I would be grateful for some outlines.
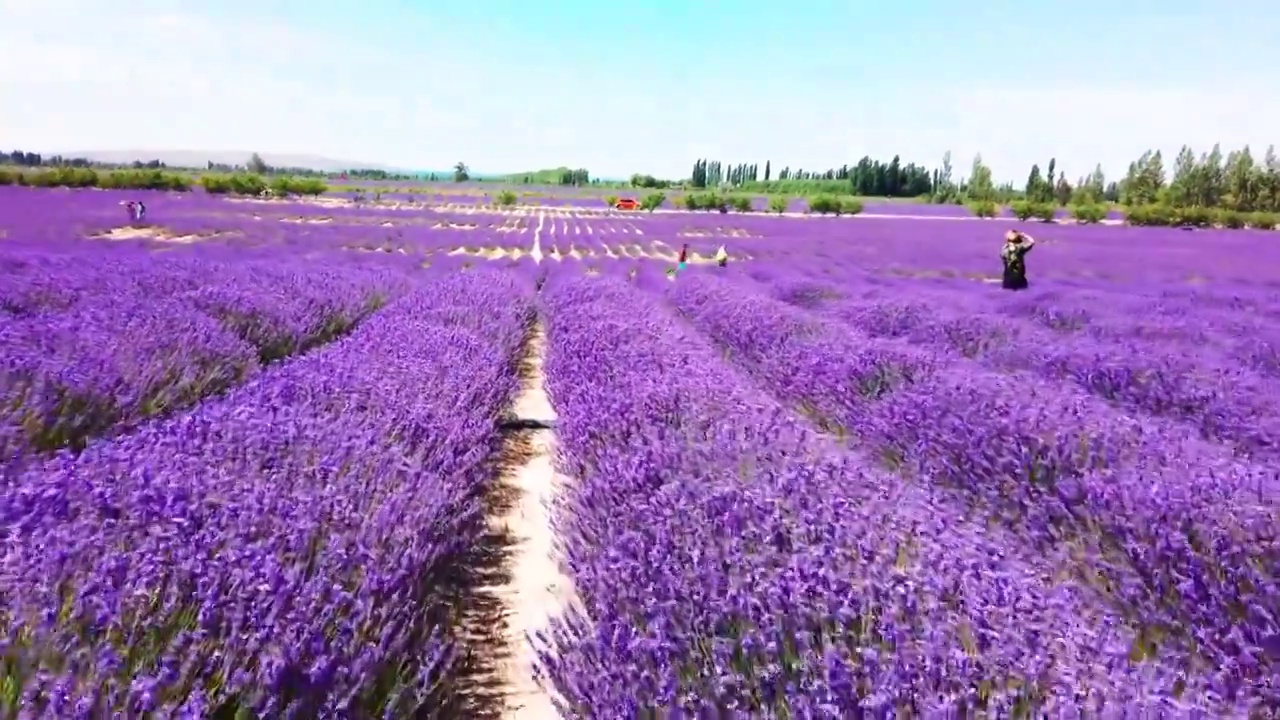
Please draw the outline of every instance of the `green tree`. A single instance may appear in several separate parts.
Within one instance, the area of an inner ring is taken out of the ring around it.
[[[254,152],[248,161],[246,167],[250,173],[261,175],[268,173],[270,169],[258,153]]]
[[[1033,164],[1025,186],[1024,192],[1027,200],[1032,202],[1041,197],[1042,191],[1042,186],[1046,183],[1041,174],[1040,168],[1038,164]]]
[[[1224,170],[1225,192],[1222,202],[1226,208],[1240,212],[1250,212],[1257,208],[1258,195],[1257,168],[1249,147],[1246,145],[1243,149],[1229,153]]]
[[[932,184],[933,185],[932,200],[937,203],[952,203],[958,200],[958,190],[953,178],[953,169],[951,151],[946,151],[943,156],[941,166],[935,173]]]
[[[453,173],[454,182],[458,183],[467,182],[470,178],[469,169],[467,165],[460,161],[454,166]]]
[[[1074,189],[1064,174],[1060,174],[1053,190],[1053,202],[1060,206],[1065,206],[1069,204],[1074,194]]]
[[[980,153],[974,158],[967,184],[967,195],[971,200],[982,201],[995,201],[996,191],[993,183],[991,169],[983,163]]]
[[[1195,154],[1189,146],[1184,145],[1176,157],[1174,163],[1173,174],[1168,186],[1167,198],[1170,203],[1176,206],[1188,206],[1192,204],[1195,193],[1197,166]]]
[[[1135,162],[1130,164],[1126,177],[1120,184],[1120,200],[1127,205],[1145,205],[1155,203],[1162,194],[1166,181],[1161,152],[1148,150]]]

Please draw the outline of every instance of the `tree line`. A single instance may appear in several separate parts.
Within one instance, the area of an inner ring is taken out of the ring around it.
[[[176,192],[188,192],[197,184],[212,194],[260,195],[267,193],[283,196],[296,195],[317,196],[328,191],[329,187],[320,177],[266,176],[245,172],[201,174],[198,178],[189,173],[171,172],[155,168],[101,170],[90,167],[64,166],[60,167],[42,167],[17,171],[0,167],[0,186],[91,188],[126,190],[156,190]]]
[[[1267,226],[1271,215],[1280,213],[1280,159],[1270,146],[1259,161],[1248,147],[1224,153],[1216,143],[1209,152],[1198,154],[1184,145],[1168,173],[1161,152],[1148,150],[1130,164],[1123,179],[1108,181],[1100,166],[1071,182],[1054,157],[1033,165],[1023,186],[994,182],[991,169],[978,154],[964,179],[957,179],[950,152],[946,153],[935,170],[894,156],[887,162],[865,157],[857,163],[819,171],[784,166],[774,174],[772,163],[729,163],[704,159],[696,160],[689,179],[677,182],[635,173],[628,182],[633,188],[712,190],[695,196],[696,209],[727,210],[741,204],[727,192],[808,195],[811,205],[847,212],[840,204],[841,196],[921,198],[940,203],[967,204],[976,215],[994,215],[999,205],[1011,205],[1018,216],[1050,218],[1062,206],[1084,222],[1102,218],[1111,203],[1126,206],[1132,224]],[[196,181],[209,191],[254,194],[269,190],[283,194],[320,194],[326,186],[319,178],[327,176],[397,179],[401,176],[376,170],[351,170],[338,176],[300,168],[272,168],[255,152],[242,167],[207,163],[206,173],[170,172],[159,159],[122,166],[15,150],[0,154],[0,184],[13,185],[188,190]],[[561,168],[507,177],[507,181],[580,186],[600,183],[585,169]],[[471,180],[468,166],[459,161],[452,172],[455,183]]]
[[[889,163],[865,157],[856,164],[816,171],[784,166],[774,179],[771,161],[766,161],[762,175],[758,164],[750,163],[731,164],[707,159],[695,160],[688,186],[693,189],[716,188],[765,193],[823,193],[889,197],[921,197],[933,194],[936,179],[926,167],[912,163],[903,163],[896,154]]]
[[[289,166],[274,166],[265,162],[259,153],[254,152],[243,164],[219,163],[207,160],[203,171],[225,174],[246,173],[263,176],[283,176],[337,179],[354,179],[381,181],[414,181],[418,176],[375,169],[349,169],[336,172]],[[80,158],[44,154],[21,150],[15,150],[8,152],[0,152],[0,167],[21,168],[85,168],[115,170],[126,169],[175,170],[182,169],[197,171],[201,168],[172,168],[158,159],[144,161],[138,160],[128,163],[109,163]]]

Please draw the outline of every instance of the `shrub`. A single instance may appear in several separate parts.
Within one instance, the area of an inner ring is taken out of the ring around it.
[[[688,194],[679,199],[679,203],[685,210],[695,211],[701,209],[701,197],[696,194]]]
[[[1126,223],[1133,226],[1168,226],[1174,223],[1173,210],[1169,206],[1153,204],[1126,208]]]
[[[807,204],[809,212],[816,212],[822,215],[830,213],[838,213],[840,208],[839,200],[829,195],[818,195],[808,199]]]
[[[232,191],[232,187],[229,176],[219,175],[202,175],[199,179],[199,183],[207,193],[214,194],[227,194]]]
[[[780,215],[784,213],[787,209],[788,204],[788,199],[784,197],[776,196],[770,199],[768,205],[769,210]]]
[[[289,180],[293,191],[299,194],[309,196],[318,196],[329,191],[329,186],[318,178],[297,178]]]
[[[610,208],[614,208],[619,200],[619,197],[615,195],[608,195],[603,198],[605,204]]]
[[[260,195],[263,191],[267,189],[267,183],[261,176],[254,174],[240,173],[229,176],[229,182],[233,193],[241,195]]]
[[[850,197],[841,199],[839,206],[839,212],[848,215],[855,215],[861,213],[864,208],[863,203],[857,198]]]
[[[1270,230],[1274,230],[1278,223],[1276,215],[1269,212],[1256,212],[1248,214],[1247,221],[1248,226],[1255,229]]]
[[[25,184],[34,187],[70,187],[75,188],[96,187],[100,182],[100,178],[96,171],[88,168],[59,167],[48,169],[42,169],[22,174],[27,176]]]
[[[731,201],[733,208],[738,212],[744,213],[751,212],[753,209],[752,199],[750,197],[738,195],[740,196],[734,196]]]
[[[1054,203],[1032,203],[1032,216],[1046,223],[1052,222],[1056,219],[1057,207]]]
[[[714,192],[709,192],[702,196],[698,202],[702,209],[710,211],[714,210],[723,213],[727,213],[729,206],[726,198]]]
[[[1196,227],[1200,228],[1211,227],[1219,217],[1218,212],[1212,209],[1199,207],[1185,207],[1179,208],[1165,206],[1169,220],[1167,224],[1180,227]]]
[[[973,215],[980,218],[993,218],[997,216],[998,212],[998,207],[994,201],[986,200],[970,201],[967,206]]]
[[[643,197],[640,204],[641,208],[647,211],[652,212],[662,206],[666,200],[665,194],[660,192],[654,192]]]
[[[1238,211],[1227,209],[1217,211],[1215,219],[1215,224],[1231,229],[1241,229],[1247,226],[1247,214]]]
[[[153,190],[186,191],[190,189],[191,181],[188,176],[164,172],[158,169],[132,169],[112,171],[99,174],[97,186],[106,189],[146,189]]]
[[[1096,224],[1105,219],[1107,211],[1104,206],[1094,203],[1088,203],[1071,206],[1070,211],[1071,215],[1081,224]]]
[[[496,204],[501,207],[512,207],[516,205],[518,201],[518,199],[515,193],[509,190],[504,190],[499,192],[496,198]]]
[[[289,196],[294,194],[289,178],[285,176],[279,176],[272,179],[269,184],[269,188],[273,194],[282,197]]]
[[[302,195],[317,196],[328,191],[328,186],[322,181],[316,178],[297,178],[285,176],[277,176],[270,181],[269,186],[273,194],[280,196]],[[227,185],[231,185],[229,178]]]
[[[1033,205],[1030,201],[1024,200],[1018,200],[1011,203],[1010,208],[1017,219],[1021,221],[1028,221],[1034,214]]]

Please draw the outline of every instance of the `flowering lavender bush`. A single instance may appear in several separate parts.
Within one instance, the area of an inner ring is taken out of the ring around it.
[[[967,518],[964,507],[936,489],[874,470],[869,459],[837,450],[809,434],[743,376],[718,363],[718,353],[655,303],[611,279],[549,281],[544,293],[550,323],[549,384],[563,417],[561,440],[580,484],[563,507],[564,534],[572,570],[588,613],[561,626],[548,669],[576,717],[629,717],[643,707],[682,708],[686,711],[841,716],[859,712],[1007,712],[1109,706],[1140,712],[1208,705],[1201,678],[1180,676],[1176,659],[1130,660],[1135,637],[1124,620],[1081,583],[1056,579],[1050,554],[1033,559],[1016,552],[1016,537]]]
[[[9,254],[11,272],[6,282],[6,309],[13,319],[0,327],[0,457],[8,463],[32,450],[80,449],[88,439],[188,406],[239,383],[257,371],[259,364],[288,357],[339,337],[405,287],[392,276],[375,272],[339,272],[283,266],[223,265],[127,260],[108,256],[101,265],[82,256],[62,262],[19,262],[22,254]]]
[[[343,340],[260,373],[257,378],[196,410],[30,468],[0,494],[0,527],[6,528],[1,574],[0,704],[63,718],[158,712],[194,717],[242,711],[261,717],[371,716],[404,714],[443,695],[453,652],[447,578],[482,530],[478,491],[488,478],[498,419],[516,389],[515,354],[525,334],[529,307],[521,288],[507,280],[478,273],[451,278],[395,302]],[[447,306],[488,309],[484,314],[440,313]]]
[[[809,407],[898,471],[908,466],[914,476],[962,490],[980,513],[1018,531],[1029,544],[1051,551],[1066,544],[1086,560],[1074,572],[1103,593],[1105,603],[1121,609],[1136,639],[1133,651],[1138,659],[1163,653],[1162,660],[1214,677],[1215,692],[1232,699],[1274,697],[1270,682],[1279,659],[1265,649],[1280,640],[1277,570],[1280,566],[1280,517],[1270,499],[1279,487],[1274,470],[1232,461],[1230,450],[1201,442],[1194,433],[1156,420],[1135,421],[1090,398],[1018,373],[993,374],[958,360],[948,368],[941,358],[931,362],[906,353],[891,341],[873,339],[811,317],[743,287],[711,278],[691,279],[668,291],[675,306],[752,370],[763,385],[779,396]]]

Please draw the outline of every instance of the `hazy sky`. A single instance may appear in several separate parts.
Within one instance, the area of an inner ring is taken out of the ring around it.
[[[1185,142],[1200,152],[1220,140],[1226,149],[1250,143],[1258,155],[1280,138],[1280,3],[1251,0],[1212,3],[1178,0],[947,3],[912,0],[878,3],[799,0],[776,4],[743,0],[635,0],[631,2],[444,0],[423,1],[231,0],[0,0],[0,147],[34,150],[191,149],[304,153],[415,168],[445,168],[464,160],[477,172],[521,171],[566,164],[609,177],[641,172],[686,177],[696,157],[822,170],[869,155],[935,165],[948,148],[961,176],[979,151],[1000,180],[1025,181],[1030,164],[1054,157],[1072,179],[1099,164],[1113,177],[1148,146],[1173,154]]]

